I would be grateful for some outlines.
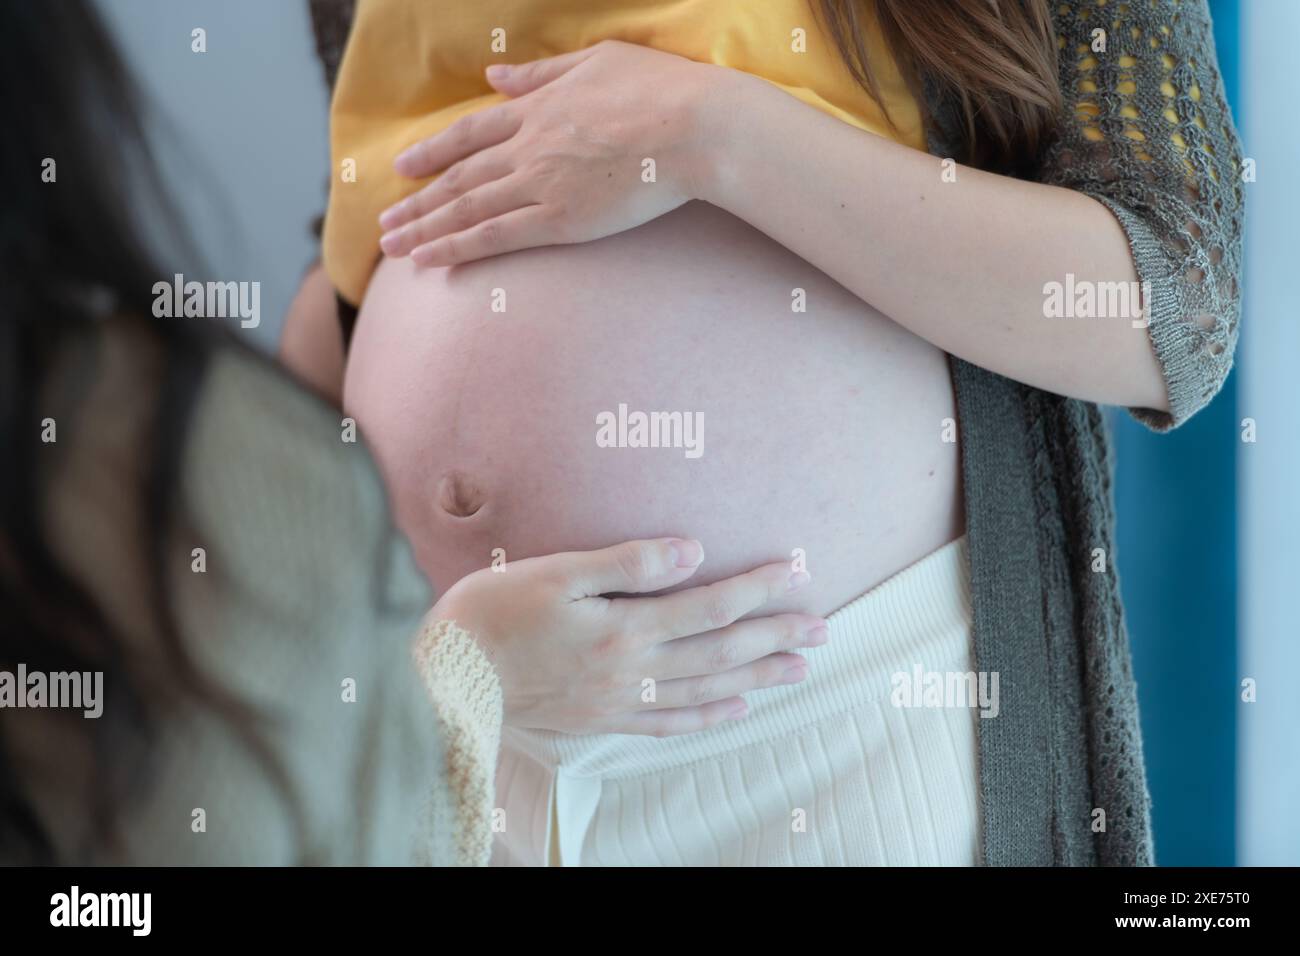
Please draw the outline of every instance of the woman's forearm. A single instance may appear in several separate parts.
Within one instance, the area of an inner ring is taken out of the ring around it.
[[[304,276],[286,314],[279,347],[279,360],[291,374],[337,407],[341,407],[345,357],[343,340],[338,319],[338,307],[333,288],[321,264],[311,266]]]
[[[1107,293],[1115,282],[1136,293],[1137,276],[1124,232],[1106,207],[1081,193],[949,165],[946,178],[942,159],[857,130],[799,101],[762,80],[729,71],[729,77],[702,107],[713,135],[698,187],[700,197],[738,216],[817,267],[895,321],[945,351],[1009,378],[1067,396],[1105,403],[1167,410],[1168,401],[1161,371],[1133,296],[1129,310],[1106,318],[1046,318],[1047,283],[1059,283],[1063,295],[1092,286],[1102,311],[1120,299]]]

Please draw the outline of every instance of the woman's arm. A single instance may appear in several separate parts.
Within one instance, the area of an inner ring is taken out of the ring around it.
[[[345,359],[343,338],[339,321],[335,293],[320,263],[315,263],[306,273],[286,315],[278,352],[278,359],[294,377],[337,407],[341,407]]]
[[[435,832],[454,834],[456,863],[485,864],[490,854],[495,771],[502,721],[527,726],[582,728],[603,724],[609,731],[660,736],[696,732],[746,713],[743,690],[802,680],[807,666],[800,656],[781,651],[824,642],[823,621],[798,614],[736,621],[793,589],[790,565],[777,563],[714,584],[663,597],[602,598],[601,593],[643,594],[675,583],[694,572],[693,557],[682,560],[681,547],[699,548],[693,542],[631,541],[600,551],[559,554],[512,563],[504,573],[483,569],[459,581],[437,602],[416,643],[415,654],[439,727],[445,773],[433,798]],[[555,690],[546,687],[547,660],[569,660],[585,679]],[[586,687],[605,688],[597,693],[581,692]]]
[[[471,845],[480,860],[490,828],[490,781],[500,723],[572,733],[683,734],[744,716],[750,691],[802,681],[809,671],[800,649],[827,643],[826,621],[794,612],[738,620],[810,580],[786,560],[703,586],[657,596],[641,596],[688,582],[707,560],[700,542],[676,539],[627,542],[608,549],[514,560],[467,575],[447,590],[428,613],[431,594],[392,518],[380,475],[363,443],[341,441],[339,419],[260,357],[233,347],[211,360],[190,426],[182,480],[184,524],[169,562],[185,644],[205,678],[256,714],[266,713],[266,743],[304,803],[303,834],[320,862],[401,864],[419,844],[440,864]],[[143,816],[141,861],[280,863],[293,859],[289,820],[256,753],[230,744],[228,727],[204,723],[201,739],[179,731],[174,738],[190,771]],[[205,838],[190,839],[190,810],[198,806],[226,824]],[[106,454],[121,445],[116,430],[106,429],[101,443]],[[86,490],[112,497],[120,483],[101,482]],[[59,511],[75,524],[76,507]]]
[[[1081,193],[964,168],[945,168],[940,159],[856,129],[811,108],[766,82],[736,73],[727,103],[730,119],[700,197],[749,222],[920,337],[969,362],[1030,385],[1086,400],[1168,410],[1163,378],[1143,323],[1134,328],[1137,312],[1104,318],[1046,318],[1044,312],[1046,283],[1124,283],[1138,282],[1126,238],[1114,216],[1100,203]]]
[[[711,127],[722,130],[713,159],[703,164],[702,197],[729,210],[796,252],[921,337],[972,363],[1022,382],[1072,397],[1130,406],[1144,423],[1162,430],[1183,421],[1214,396],[1231,367],[1237,332],[1243,203],[1240,148],[1223,95],[1205,2],[1186,2],[1108,12],[1108,52],[1095,49],[1097,22],[1078,4],[1054,5],[1064,109],[1056,136],[1029,182],[960,168],[838,123],[764,83],[733,74],[734,93],[705,101]],[[1073,287],[1113,313],[1104,317],[1047,318],[1048,289],[1063,293]]]
[[[396,165],[406,176],[449,173],[383,214],[384,252],[443,266],[535,245],[584,241],[634,227],[693,198],[706,199],[749,221],[912,331],[955,355],[1022,382],[1074,397],[1131,406],[1152,427],[1171,428],[1210,399],[1230,369],[1239,309],[1240,218],[1239,150],[1222,95],[1204,0],[1115,15],[1108,54],[1090,52],[1092,24],[1069,4],[1056,8],[1065,116],[1031,183],[962,167],[946,178],[941,160],[846,126],[753,77],[627,44],[608,42],[574,53],[489,72],[489,82],[516,99],[465,119],[400,156]],[[1048,318],[1054,304],[1069,316],[1088,309],[1082,293],[1105,318]],[[640,175],[648,158],[657,164],[653,183]]]

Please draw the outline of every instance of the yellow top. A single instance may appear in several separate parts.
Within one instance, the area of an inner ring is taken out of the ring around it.
[[[398,177],[391,164],[400,150],[443,129],[461,116],[504,100],[486,84],[484,69],[494,63],[519,63],[581,49],[605,39],[617,39],[754,74],[846,123],[923,150],[924,142],[919,110],[877,30],[869,29],[867,50],[893,129],[879,105],[854,80],[812,12],[811,0],[605,0],[466,0],[450,3],[403,0],[361,0],[338,76],[331,110],[332,186],[324,233],[324,264],[331,281],[346,300],[359,304],[379,255],[379,213],[424,183]]]

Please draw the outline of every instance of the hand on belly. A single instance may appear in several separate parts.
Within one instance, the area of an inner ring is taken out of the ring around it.
[[[408,260],[383,260],[366,294],[350,356],[344,400],[376,455],[420,563],[440,592],[468,572],[504,560],[604,546],[632,538],[676,535],[700,539],[707,555],[694,584],[706,583],[773,560],[804,561],[814,581],[784,608],[824,615],[961,533],[957,445],[945,440],[945,419],[956,419],[946,356],[869,308],[808,264],[724,212],[693,202],[638,229],[585,245],[545,247],[448,269],[418,269]]]

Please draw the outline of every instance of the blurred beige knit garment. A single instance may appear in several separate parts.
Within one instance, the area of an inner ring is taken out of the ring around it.
[[[662,739],[617,735],[579,736],[506,728],[497,780],[497,802],[505,811],[505,830],[495,836],[493,865],[975,865],[980,859],[977,789],[976,709],[969,707],[895,707],[890,698],[895,674],[972,672],[971,608],[964,536],[929,555],[830,616],[830,643],[806,651],[811,675],[803,684],[750,694],[750,716],[698,734]]]
[[[124,662],[148,699],[166,703],[148,740],[124,723],[114,756],[146,744],[151,762],[122,808],[114,841],[96,831],[91,721],[68,720],[54,707],[8,712],[0,724],[26,772],[25,783],[61,862],[95,865],[377,865],[486,863],[490,852],[492,785],[503,698],[493,667],[470,635],[449,622],[421,622],[433,598],[391,519],[380,477],[363,446],[339,441],[338,415],[257,355],[230,343],[212,355],[191,415],[166,564],[176,602],[178,639],[207,686],[224,690],[253,716],[260,752],[234,722],[189,695],[175,695],[174,656],[153,616],[139,490],[155,439],[153,405],[158,379],[170,356],[146,321],[122,319],[89,326],[71,342],[49,382],[48,412],[60,422],[60,442],[50,445],[47,524],[58,559],[87,586],[126,636]],[[193,571],[191,547],[203,545],[204,572]]]

